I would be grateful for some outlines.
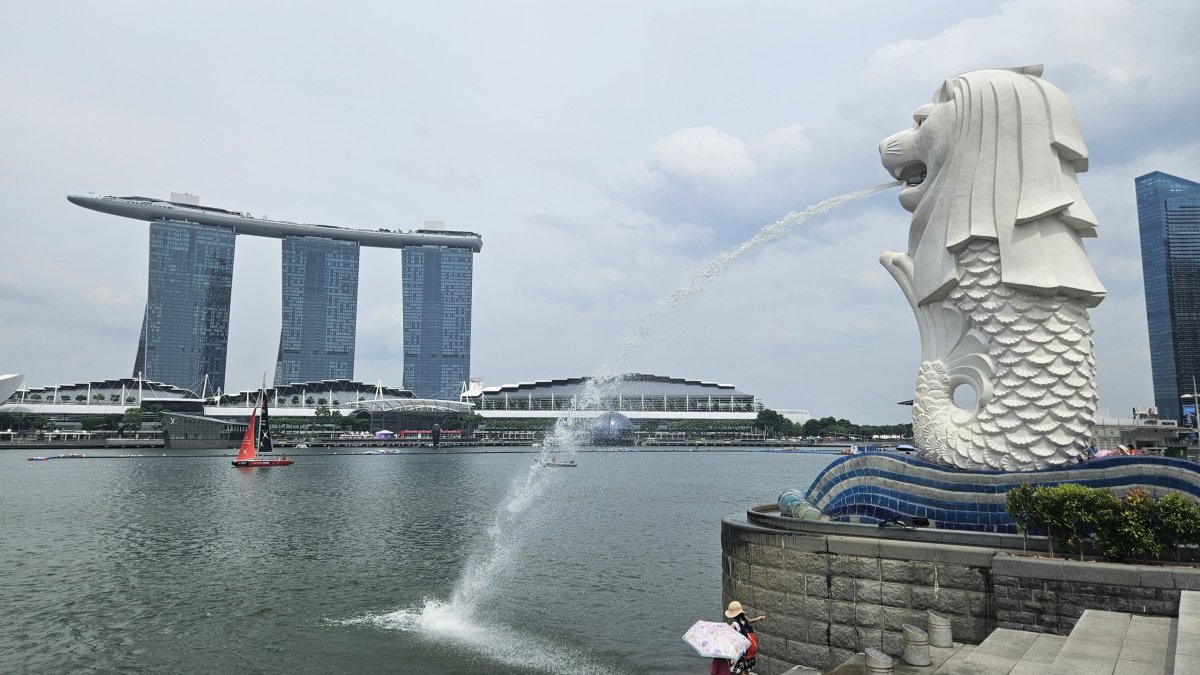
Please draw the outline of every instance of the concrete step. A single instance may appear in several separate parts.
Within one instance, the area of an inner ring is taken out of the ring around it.
[[[1044,675],[1048,668],[1052,665],[1067,637],[1050,634],[1040,634],[1034,641],[1010,671],[1008,675]]]
[[[1177,675],[1183,675],[1189,673],[1200,673],[1200,592],[1190,591],[1182,591],[1181,595],[1173,647],[1173,672]]]
[[[948,660],[942,667],[934,671],[937,675],[1008,675],[1041,635],[1037,633],[1000,628],[993,631],[984,641],[965,656]]]
[[[932,670],[933,675],[948,675],[952,673],[960,672],[961,667],[963,663],[973,652],[977,647],[974,645],[965,644],[955,650],[953,654],[939,665]]]
[[[1169,675],[1173,672],[1200,672],[1174,669],[1172,665],[1177,619],[1092,610],[1085,610],[1050,666],[1043,672],[1049,675],[1077,675],[1084,673],[1103,675]]]

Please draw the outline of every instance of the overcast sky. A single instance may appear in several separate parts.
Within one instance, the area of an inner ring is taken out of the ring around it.
[[[1045,76],[1073,100],[1092,158],[1080,186],[1100,221],[1099,238],[1086,243],[1109,296],[1093,313],[1101,412],[1128,417],[1130,407],[1153,405],[1133,179],[1153,169],[1200,180],[1200,50],[1195,39],[1200,7],[1193,1],[838,2],[636,2],[269,3],[265,2],[5,2],[0,18],[0,372],[23,372],[31,387],[130,375],[146,296],[147,224],[80,209],[64,199],[69,192],[157,196],[189,191],[209,205],[290,220],[355,227],[415,229],[426,219],[483,234],[484,248],[475,261],[472,372],[491,385],[590,374],[613,357],[642,317],[715,255],[753,236],[762,226],[819,200],[889,180],[876,152],[878,140],[904,127],[945,78],[971,69],[1045,63]],[[905,248],[908,220],[892,190],[844,207],[747,256],[666,320],[663,329],[630,356],[627,370],[734,384],[776,409],[801,408],[862,423],[907,422],[920,350],[911,310],[877,258],[883,250]],[[274,366],[279,337],[280,241],[238,237],[226,390],[253,388]],[[400,386],[402,371],[400,252],[362,250],[356,379]]]

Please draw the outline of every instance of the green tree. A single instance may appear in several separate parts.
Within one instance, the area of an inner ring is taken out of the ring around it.
[[[1110,493],[1073,483],[1065,483],[1050,487],[1043,486],[1036,489],[1034,502],[1038,520],[1044,524],[1052,543],[1057,543],[1064,554],[1078,551],[1082,560],[1083,555],[1082,542],[1089,529],[1104,529],[1110,526],[1120,508],[1120,501]]]
[[[760,429],[766,434],[772,437],[785,437],[795,435],[795,425],[789,420],[778,412],[768,408],[763,408],[757,415],[755,423],[755,428]]]
[[[119,431],[122,419],[122,415],[118,414],[109,414],[111,415],[94,416],[90,416],[84,419],[81,423],[82,429],[88,431],[95,431],[102,430]]]
[[[453,417],[446,420],[442,423],[443,430],[466,430],[473,429],[485,418],[474,413],[470,413],[459,417]]]
[[[1035,528],[1045,527],[1042,523],[1037,520],[1038,516],[1035,489],[1028,484],[1021,484],[1007,493],[1005,503],[1005,510],[1014,521],[1023,538],[1023,552],[1027,552],[1027,542],[1030,531]]]
[[[1164,548],[1174,549],[1176,562],[1180,560],[1180,545],[1200,546],[1200,508],[1189,499],[1177,493],[1171,493],[1158,500],[1155,506],[1154,522],[1156,532]]]
[[[141,408],[135,407],[127,408],[121,419],[120,430],[124,432],[137,430],[141,428],[142,412]]]
[[[1097,522],[1094,539],[1095,547],[1109,559],[1118,560],[1159,558],[1163,545],[1155,531],[1156,504],[1154,499],[1143,489],[1134,488],[1127,493],[1122,503],[1113,496],[1107,493],[1116,506]]]
[[[10,413],[4,413],[0,415],[0,428],[9,429],[16,431],[35,431],[47,428],[51,425],[48,417],[23,413],[12,414]]]
[[[328,407],[321,405],[314,410],[316,422],[323,425],[329,424],[331,422],[332,414]]]

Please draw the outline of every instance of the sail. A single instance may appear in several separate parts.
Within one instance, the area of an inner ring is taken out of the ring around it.
[[[237,461],[250,460],[256,458],[255,437],[257,411],[257,407],[254,407],[247,429],[243,437],[239,452],[237,456]]]
[[[272,445],[269,426],[267,397],[264,391],[262,403],[262,415],[261,428],[259,437],[258,450],[259,453],[272,453]]]

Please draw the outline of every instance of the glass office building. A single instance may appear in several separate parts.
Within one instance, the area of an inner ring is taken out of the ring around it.
[[[359,266],[359,243],[352,241],[304,236],[286,236],[282,244],[282,316],[280,340],[274,382],[276,386],[296,382],[341,379],[353,379]]]
[[[133,375],[201,393],[206,383],[209,393],[224,387],[235,240],[234,230],[228,228],[169,220],[151,221],[149,234],[148,295]]]
[[[473,255],[471,250],[436,246],[417,246],[404,249],[402,253],[404,373],[402,386],[422,398],[456,399],[465,381],[469,380],[470,362]]]
[[[1135,179],[1155,404],[1162,419],[1181,419],[1181,396],[1193,393],[1194,381],[1200,381],[1200,184],[1160,172],[1154,172]]]
[[[67,195],[70,203],[99,212],[150,223],[149,288],[133,375],[201,393],[225,390],[235,235],[282,239],[282,317],[275,378],[276,385],[310,381],[351,380],[354,376],[359,258],[361,246],[402,250],[404,369],[405,382],[425,397],[458,398],[462,383],[468,379],[471,335],[472,255],[483,247],[478,233],[445,230],[440,222],[426,220],[426,228],[409,231],[381,228],[367,230],[255,217],[248,213],[201,204],[198,195],[173,193],[169,200],[140,196],[89,195]],[[256,312],[274,312],[261,294],[256,299]]]

